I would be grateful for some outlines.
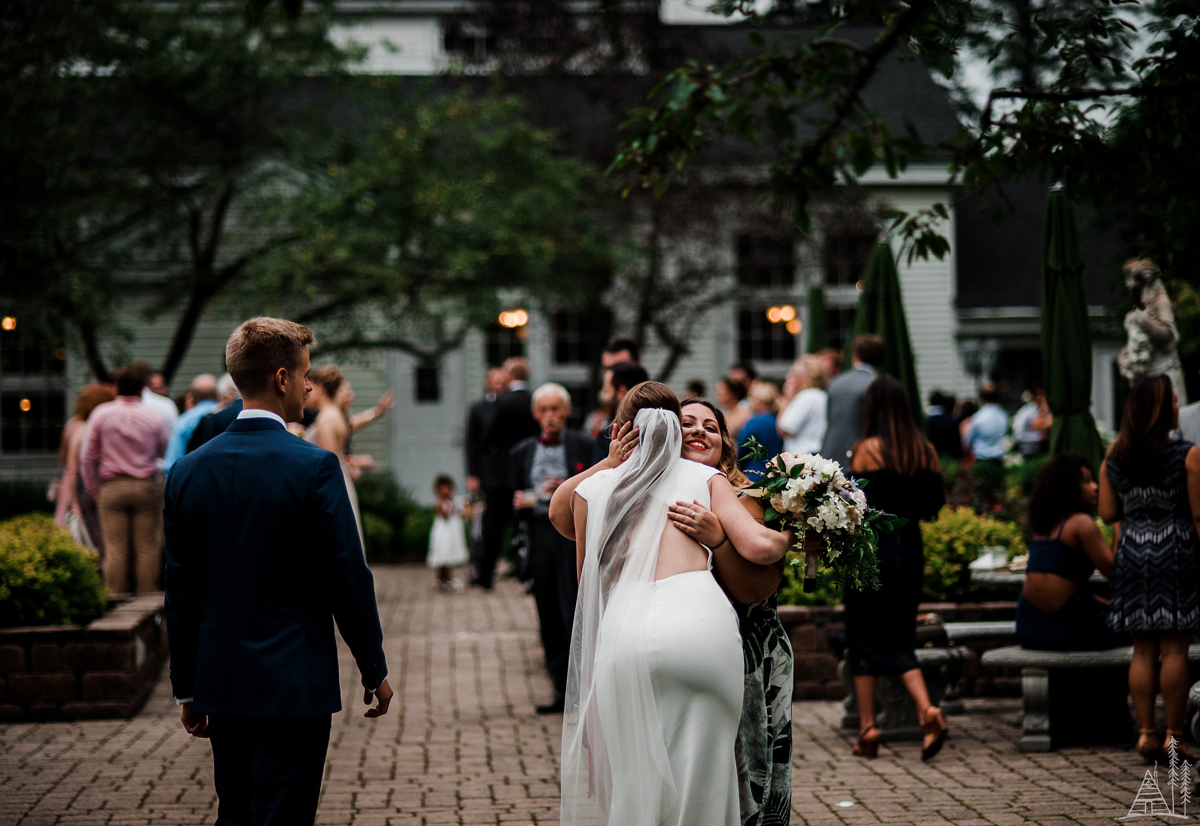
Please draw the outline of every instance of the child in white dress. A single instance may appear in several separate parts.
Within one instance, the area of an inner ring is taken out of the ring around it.
[[[470,560],[464,534],[464,527],[460,510],[454,498],[455,481],[447,475],[439,475],[434,482],[435,502],[435,516],[429,538],[429,545],[426,563],[428,567],[437,568],[437,586],[439,591],[462,591],[461,579],[451,579],[451,568],[464,565]]]

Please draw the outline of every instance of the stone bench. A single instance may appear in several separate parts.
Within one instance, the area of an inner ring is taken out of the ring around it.
[[[1131,646],[1088,652],[1061,652],[1029,650],[1016,646],[1010,646],[986,652],[981,659],[985,668],[1017,668],[1021,669],[1023,706],[1021,750],[1031,752],[1045,752],[1068,742],[1128,742],[1132,733],[1128,700],[1127,676],[1133,650]],[[1189,653],[1189,665],[1200,663],[1200,645],[1192,644]]]
[[[945,713],[962,713],[962,700],[951,691],[957,688],[964,665],[974,661],[974,653],[967,647],[930,647],[916,649],[916,655],[932,704],[942,708]],[[915,704],[899,676],[881,676],[877,681],[875,702],[876,710],[876,727],[884,741],[909,740],[921,740],[921,732]],[[843,658],[837,670],[846,690],[842,723],[843,728],[857,730],[861,723],[854,686],[854,677],[850,674],[847,662]]]

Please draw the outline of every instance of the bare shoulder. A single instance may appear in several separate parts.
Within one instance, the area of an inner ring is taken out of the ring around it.
[[[1098,529],[1096,525],[1094,517],[1089,513],[1079,512],[1068,517],[1064,524],[1064,534],[1071,534],[1077,536],[1089,536],[1098,533]]]
[[[1188,450],[1185,459],[1185,465],[1187,470],[1200,472],[1200,448],[1193,444]]]
[[[878,457],[880,453],[880,447],[881,443],[879,437],[872,437],[858,442],[852,450],[850,466],[853,471],[866,472],[878,469],[881,467]]]

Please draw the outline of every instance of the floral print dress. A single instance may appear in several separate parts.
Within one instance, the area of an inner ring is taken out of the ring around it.
[[[745,673],[744,697],[736,751],[742,826],[787,826],[791,816],[793,650],[778,613],[776,598],[771,598],[745,606],[735,602],[741,621]]]

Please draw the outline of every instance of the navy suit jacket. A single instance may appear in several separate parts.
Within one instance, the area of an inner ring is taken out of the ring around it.
[[[372,576],[366,564],[338,457],[289,433],[273,419],[236,419],[226,431],[173,465],[166,487],[164,518],[166,537],[166,608],[174,696],[193,697],[197,713],[275,717],[328,715],[341,709],[334,619],[368,684],[376,687],[387,675]]]

